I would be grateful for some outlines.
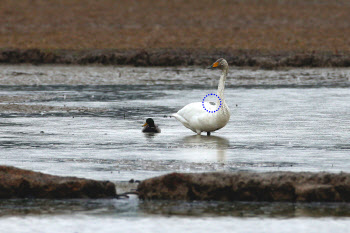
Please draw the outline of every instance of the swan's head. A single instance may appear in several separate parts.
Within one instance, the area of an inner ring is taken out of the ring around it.
[[[147,126],[151,127],[155,127],[154,120],[152,118],[148,118],[146,121],[146,122],[143,126],[143,127]]]
[[[228,63],[227,62],[224,58],[221,58],[219,59],[210,66],[209,65],[208,69],[214,69],[218,68],[223,70],[224,69],[228,67]]]

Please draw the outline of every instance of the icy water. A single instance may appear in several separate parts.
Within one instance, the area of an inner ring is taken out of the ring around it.
[[[201,68],[151,68],[71,66],[0,66],[0,151],[0,164],[13,166],[56,175],[75,176],[115,182],[120,192],[136,187],[127,183],[131,179],[140,180],[172,172],[251,171],[305,171],[350,172],[350,69],[293,69],[273,71],[231,68],[226,84],[225,99],[230,108],[231,118],[227,126],[209,136],[197,136],[174,119],[169,116],[188,103],[201,101],[207,94],[216,93],[219,73]],[[215,230],[226,232],[283,232],[348,232],[350,225],[350,204],[325,204],[192,202],[143,202],[134,197],[121,200],[0,200],[0,225],[4,232],[140,232],[211,232]],[[152,117],[162,130],[162,134],[148,135],[141,133],[142,125],[147,117]]]

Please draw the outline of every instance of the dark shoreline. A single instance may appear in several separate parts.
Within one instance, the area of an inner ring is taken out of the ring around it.
[[[223,57],[232,65],[240,67],[256,67],[266,69],[273,69],[281,67],[350,67],[350,53],[314,52],[281,51],[275,52],[263,52],[256,50],[233,50],[219,49],[211,50],[189,49],[135,49],[129,50],[107,49],[71,50],[24,49],[0,49],[0,64],[33,64],[37,65],[46,64],[67,64],[86,65],[90,64],[113,65],[152,66],[194,66],[192,65],[205,66],[210,64],[218,58]]]
[[[138,188],[139,198],[145,200],[165,200],[210,201],[214,200],[219,201],[274,202],[350,202],[350,173],[337,173],[317,172],[318,173],[307,172],[267,172],[263,173],[243,171],[236,172],[191,173],[173,173],[144,180],[139,184]]]
[[[263,173],[243,171],[231,172],[182,173],[172,173],[147,179],[138,184],[137,190],[117,195],[115,183],[74,177],[57,176],[9,166],[0,165],[0,199],[21,198],[59,199],[86,198],[111,198],[126,197],[130,194],[136,194],[142,200],[149,200],[224,201],[267,202],[340,202],[346,203],[350,202],[350,173],[304,172],[267,172]]]
[[[78,198],[116,198],[116,189],[114,183],[107,181],[99,181],[74,177],[67,177],[51,175],[18,168],[10,166],[0,165],[0,199],[19,198],[43,198],[47,199]]]

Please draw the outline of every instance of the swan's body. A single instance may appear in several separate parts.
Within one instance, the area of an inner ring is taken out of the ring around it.
[[[172,115],[178,120],[186,127],[198,134],[201,134],[201,132],[207,132],[208,136],[212,132],[222,128],[226,125],[230,118],[229,108],[226,104],[224,97],[224,90],[225,82],[228,70],[228,65],[225,59],[221,58],[213,64],[210,68],[220,68],[222,71],[218,87],[218,91],[217,96],[219,97],[216,103],[210,102],[204,102],[204,108],[202,102],[197,102],[188,104],[176,113]]]

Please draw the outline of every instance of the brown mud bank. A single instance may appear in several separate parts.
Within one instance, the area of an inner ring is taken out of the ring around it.
[[[43,64],[79,64],[84,65],[91,64],[114,65],[151,66],[188,66],[197,65],[202,66],[210,64],[215,60],[222,57],[228,61],[230,65],[237,66],[260,67],[258,68],[271,69],[281,67],[350,67],[350,53],[314,52],[290,52],[286,51],[274,52],[263,52],[256,50],[231,50],[217,49],[213,50],[187,49],[136,49],[126,50],[104,49],[76,50],[51,50],[29,49],[0,49],[0,64],[18,64],[22,63]]]
[[[289,172],[272,172],[266,173],[238,172],[236,173],[202,173],[200,174],[174,173],[142,181],[138,187],[139,198],[149,200],[153,199],[176,200],[206,200],[229,201],[280,201],[303,202],[350,202],[350,173],[342,173],[338,174],[328,173],[315,173],[303,172],[299,173]]]
[[[51,199],[56,198],[111,198],[116,197],[116,189],[114,184],[108,181],[98,181],[73,177],[61,177],[40,173],[7,166],[0,166],[0,198],[47,198]]]
[[[270,202],[277,201],[300,202],[350,202],[350,173],[342,173],[336,174],[323,172],[319,173],[301,172],[297,173],[293,172],[273,172],[261,173],[247,172],[225,173],[216,172],[218,173],[173,173],[145,180],[138,185],[137,192],[140,199],[149,200],[185,200],[190,201],[194,200],[209,201],[213,200],[218,201],[259,201]],[[116,185],[108,181],[98,181],[73,177],[63,177],[55,176],[8,166],[0,166],[0,198],[47,198],[51,199],[64,198],[117,198]],[[132,186],[128,185],[127,189]]]
[[[18,104],[10,103],[2,104],[2,102],[0,99],[0,112],[3,113],[18,113],[33,114],[58,112],[71,113],[99,113],[104,112],[107,110],[105,109],[92,108],[78,107],[59,107],[55,106],[37,105]]]

